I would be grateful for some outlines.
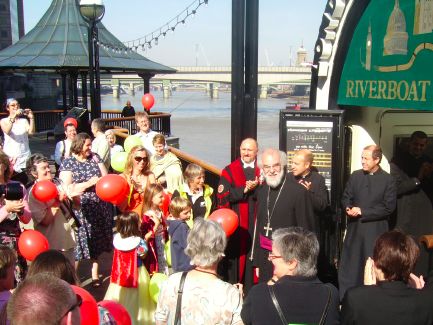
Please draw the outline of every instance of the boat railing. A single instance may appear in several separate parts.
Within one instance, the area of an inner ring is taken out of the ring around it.
[[[35,132],[41,132],[52,131],[56,125],[61,120],[64,115],[64,110],[39,110],[33,112],[35,120]],[[134,117],[121,117],[121,111],[113,111],[103,110],[101,113],[101,117],[106,122],[108,126],[114,127],[114,126],[127,129],[130,135],[136,133],[136,125]],[[157,112],[153,112],[148,116],[153,130],[166,136],[171,136],[171,114]],[[9,115],[5,112],[0,112],[0,119]]]
[[[210,185],[214,190],[214,195],[216,195],[216,190],[218,186],[219,181],[222,170],[217,167],[202,160],[196,157],[186,153],[176,148],[169,146],[169,151],[176,155],[181,162],[183,170],[185,170],[186,166],[191,163],[194,163],[200,166],[205,170],[205,174],[206,184]],[[122,145],[128,134],[125,133],[125,130],[116,129],[113,130],[116,136],[116,143]]]
[[[37,132],[41,132],[48,131],[54,129],[55,126],[62,118],[64,110],[39,110],[37,111],[33,111],[34,116],[35,120],[35,131]],[[1,113],[0,114],[0,118],[7,117],[9,113],[3,112]]]
[[[128,129],[129,134],[133,134],[137,132],[136,125],[134,117],[121,117],[121,111],[115,111],[101,110],[101,118],[106,122],[107,126],[117,126],[123,128]],[[150,121],[152,130],[165,135],[166,136],[171,136],[171,114],[158,112],[152,112],[149,116]]]

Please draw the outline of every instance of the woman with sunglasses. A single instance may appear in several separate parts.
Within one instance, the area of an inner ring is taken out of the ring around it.
[[[133,211],[137,213],[141,218],[142,214],[144,190],[151,184],[156,182],[154,174],[150,171],[149,154],[143,146],[139,145],[132,148],[128,155],[124,171],[124,172],[120,175],[126,179],[130,187],[130,191],[124,202],[118,207],[122,212]]]

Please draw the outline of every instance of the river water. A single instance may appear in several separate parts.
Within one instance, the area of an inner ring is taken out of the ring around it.
[[[230,162],[231,116],[230,108],[231,104],[231,94],[227,92],[219,92],[219,98],[213,100],[203,91],[174,91],[169,99],[164,99],[161,91],[152,91],[156,101],[151,111],[171,113],[171,128],[173,136],[179,137],[180,149],[185,152],[216,166],[222,168]],[[279,148],[279,111],[285,108],[287,103],[293,102],[293,99],[270,98],[258,100],[258,140],[260,148],[272,147]],[[141,93],[134,96],[123,94],[118,98],[114,98],[110,95],[103,95],[101,106],[103,110],[121,110],[128,99],[137,111],[142,110]]]

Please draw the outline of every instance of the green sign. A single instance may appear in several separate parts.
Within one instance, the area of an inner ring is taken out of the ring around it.
[[[433,109],[433,2],[429,0],[371,0],[355,30],[346,59],[339,85],[338,104],[413,109]]]

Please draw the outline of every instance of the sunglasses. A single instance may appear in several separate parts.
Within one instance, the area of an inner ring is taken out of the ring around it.
[[[134,160],[139,163],[139,162],[143,161],[147,161],[148,159],[147,157],[143,157],[138,156],[134,157]]]
[[[83,302],[82,297],[80,295],[76,294],[76,301],[65,313],[62,317],[61,319],[63,319],[68,313],[73,311],[76,308],[81,306]]]

